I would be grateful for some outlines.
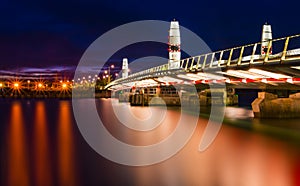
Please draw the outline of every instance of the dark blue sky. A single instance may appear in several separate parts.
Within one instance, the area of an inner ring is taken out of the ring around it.
[[[25,67],[30,67],[43,68],[65,66],[76,66],[79,61],[81,56],[88,46],[102,34],[111,29],[120,25],[133,21],[153,19],[158,20],[170,21],[174,18],[180,21],[181,25],[198,34],[208,45],[212,50],[216,50],[250,43],[259,42],[261,35],[261,27],[267,20],[272,26],[274,38],[300,33],[300,16],[299,11],[300,1],[275,0],[271,1],[261,0],[239,1],[195,1],[186,0],[176,1],[159,1],[155,0],[147,1],[128,0],[118,1],[86,1],[82,0],[78,1],[54,1],[50,0],[36,1],[22,1],[2,0],[0,7],[0,18],[1,22],[0,31],[0,45],[1,57],[0,70],[6,70],[19,69]],[[166,35],[166,43],[168,31],[162,30]]]

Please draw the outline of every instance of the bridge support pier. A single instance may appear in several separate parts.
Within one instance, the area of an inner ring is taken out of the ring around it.
[[[199,100],[200,105],[205,106],[209,106],[213,104],[218,105],[236,105],[238,102],[238,98],[236,94],[235,96],[235,90],[233,89],[223,90],[225,89],[207,89],[205,90],[200,92],[199,95]]]
[[[234,88],[230,88],[226,90],[226,95],[224,97],[225,104],[229,106],[236,105],[238,104],[238,94],[237,96],[236,91]]]
[[[258,98],[253,101],[252,104],[252,109],[254,113],[254,117],[261,118],[293,118],[300,117],[300,93],[293,94],[288,97],[290,98],[278,98],[277,95],[265,92],[259,92],[258,94]]]

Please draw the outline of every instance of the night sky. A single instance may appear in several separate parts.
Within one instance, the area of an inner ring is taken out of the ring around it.
[[[300,33],[300,16],[299,11],[300,1],[275,0],[271,1],[262,0],[240,1],[158,1],[154,0],[148,1],[125,0],[121,1],[52,1],[47,0],[39,1],[22,1],[2,0],[0,4],[0,17],[1,21],[0,32],[0,48],[1,53],[0,74],[5,75],[16,73],[46,73],[70,71],[75,68],[84,52],[92,42],[104,33],[120,25],[134,21],[145,20],[157,20],[170,21],[175,17],[185,27],[199,35],[208,45],[213,50],[217,50],[260,41],[262,26],[266,21],[272,25],[273,38],[281,37]],[[166,48],[153,45],[161,55],[168,56]],[[112,60],[121,61],[123,57],[115,55]],[[162,30],[166,35],[166,43],[168,34],[167,30]],[[131,55],[131,59],[140,57]]]

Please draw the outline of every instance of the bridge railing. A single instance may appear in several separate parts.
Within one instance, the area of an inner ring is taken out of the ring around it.
[[[246,65],[259,64],[279,63],[281,64],[287,61],[291,61],[300,58],[300,34],[291,36],[275,39],[268,41],[267,46],[264,50],[264,54],[261,54],[261,50],[262,44],[261,42],[217,51],[187,58],[180,61],[180,68],[177,70],[190,71],[201,71],[208,68],[225,67],[233,67]],[[126,78],[120,78],[111,83],[109,86],[125,82],[128,82],[145,78],[149,77],[161,76],[165,72],[169,70],[168,62],[167,64],[162,65],[150,68],[130,75]]]
[[[167,71],[169,68],[168,64],[163,64],[165,65],[162,65],[150,68],[136,73],[131,74],[126,78],[120,78],[114,81],[116,83],[123,81],[127,79],[133,79],[138,77],[148,75],[146,74],[151,75],[153,75],[158,72],[160,72]]]
[[[261,42],[227,49],[195,56],[188,58],[180,60],[180,67],[187,71],[198,71],[207,68],[224,67],[228,67],[244,65],[249,65],[257,63],[261,63],[264,64],[270,62],[278,62],[282,63],[286,60],[293,59],[293,57],[300,55],[300,34],[292,36],[275,39],[268,41],[267,46],[264,50],[264,54],[261,54],[261,50],[262,44]]]

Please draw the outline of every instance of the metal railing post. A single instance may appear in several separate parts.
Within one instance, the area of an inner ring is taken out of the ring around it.
[[[270,51],[272,42],[272,41],[271,39],[268,43],[268,47],[267,52],[264,59],[264,63],[268,61]]]
[[[206,64],[207,56],[209,54],[206,54],[204,58],[203,64],[202,65],[202,69],[204,69]]]
[[[218,67],[222,66],[221,65],[221,61],[223,56],[224,51],[221,51],[220,56],[218,63]]]
[[[180,69],[181,68],[183,68],[184,60],[183,58],[181,61]]]
[[[196,66],[196,70],[198,70],[199,65],[201,57],[202,56],[198,56],[198,58]]]
[[[233,47],[230,51],[229,57],[227,62],[227,66],[230,66],[232,56],[233,52]]]
[[[249,64],[249,65],[253,63],[254,61],[254,57],[257,47],[257,43],[255,43],[253,49],[251,57]]]
[[[194,64],[195,57],[193,57],[192,60],[190,68],[190,71],[192,71],[193,67],[193,62]]]
[[[185,69],[186,71],[189,63],[189,58],[188,57],[185,67]]]
[[[281,58],[281,64],[283,60],[284,62],[286,55],[289,42],[289,39],[291,38],[287,37],[285,43]]]
[[[212,68],[213,63],[215,54],[214,52],[212,55],[211,63],[210,61],[210,66],[208,67]]]
[[[240,54],[238,61],[238,65],[237,63],[238,66],[242,64],[241,63],[243,55],[244,49],[244,45],[241,49]]]

